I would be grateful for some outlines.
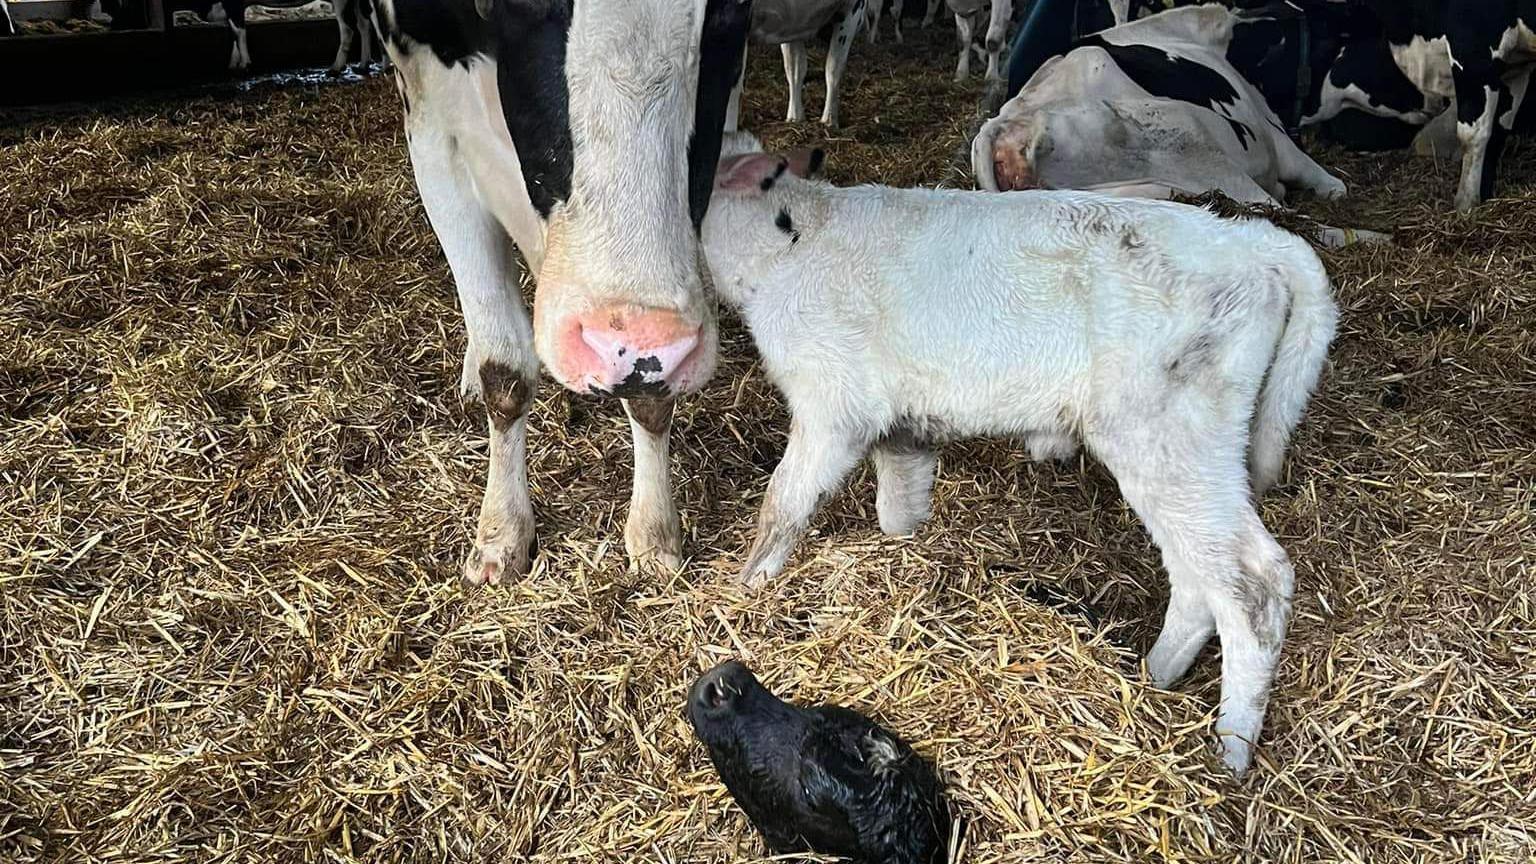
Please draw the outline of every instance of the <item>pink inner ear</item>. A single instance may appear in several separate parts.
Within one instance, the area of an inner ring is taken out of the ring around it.
[[[729,157],[722,160],[717,170],[716,188],[732,191],[760,190],[763,179],[776,175],[783,158],[774,154],[752,153]]]

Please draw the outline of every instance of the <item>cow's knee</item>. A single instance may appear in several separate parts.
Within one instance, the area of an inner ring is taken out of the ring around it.
[[[523,372],[499,360],[490,359],[482,362],[478,370],[479,389],[491,426],[498,432],[504,433],[525,416],[531,406],[537,383]]]

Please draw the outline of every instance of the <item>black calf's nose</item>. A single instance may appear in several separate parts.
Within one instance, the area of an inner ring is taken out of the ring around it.
[[[720,664],[700,676],[691,689],[690,702],[699,709],[708,710],[717,710],[727,707],[734,698],[742,693],[753,679],[751,672],[739,662],[733,660]]]

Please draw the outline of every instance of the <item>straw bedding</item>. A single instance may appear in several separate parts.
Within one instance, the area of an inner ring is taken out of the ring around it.
[[[1225,777],[1211,751],[1214,650],[1177,693],[1151,689],[1137,665],[1156,632],[1166,591],[1156,552],[1101,467],[1036,465],[1009,442],[975,442],[945,449],[932,523],[912,540],[879,536],[867,469],[830,505],[778,586],[754,597],[732,585],[767,477],[783,445],[787,420],[738,322],[728,319],[717,380],[680,406],[675,473],[690,559],[682,574],[631,573],[620,540],[628,486],[628,435],[618,406],[542,386],[530,425],[530,461],[542,549],[533,574],[501,589],[464,593],[455,584],[485,472],[484,416],[455,393],[463,338],[450,278],[413,192],[393,87],[380,79],[361,85],[198,96],[0,123],[0,861],[755,861],[764,853],[689,735],[681,700],[695,672],[729,655],[746,659],[781,696],[855,706],[897,730],[940,764],[963,820],[962,861],[1518,862],[1536,856],[1536,611],[1533,594],[1536,409],[1536,154],[1526,145],[1507,157],[1502,199],[1463,219],[1449,210],[1454,169],[1402,156],[1321,155],[1352,184],[1353,199],[1305,211],[1332,224],[1397,230],[1398,245],[1326,253],[1344,315],[1330,370],[1294,445],[1287,481],[1263,502],[1263,516],[1297,564],[1297,607],[1258,765],[1242,783]],[[779,123],[785,95],[775,51],[756,50],[746,119],[773,146],[824,142],[833,180],[932,184],[949,178],[980,87],[950,85],[951,30],[912,30],[908,47],[857,45],[847,85],[843,133]]]

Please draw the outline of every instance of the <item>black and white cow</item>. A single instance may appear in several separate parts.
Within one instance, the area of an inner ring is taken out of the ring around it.
[[[807,68],[806,41],[830,32],[830,37],[825,68],[826,94],[822,123],[830,128],[838,125],[840,88],[850,49],[859,28],[866,18],[865,8],[866,0],[755,0],[750,36],[755,43],[781,46],[789,92],[789,102],[786,118],[790,123],[804,120],[802,93]],[[726,128],[735,131],[739,114],[740,93],[745,81],[745,63],[731,98]]]
[[[181,11],[190,12],[206,22],[226,21],[231,31],[231,49],[229,69],[241,72],[249,68],[252,62],[247,39],[247,12],[250,7],[289,9],[310,5],[315,0],[263,0],[259,3],[248,0],[166,0],[164,10],[169,16]],[[361,62],[365,67],[373,62],[373,0],[333,0],[333,11],[339,32],[339,48],[331,69],[334,73],[345,69],[353,40],[361,36]],[[149,26],[148,6],[144,0],[101,0],[102,8],[110,17],[112,29],[141,29]]]
[[[870,0],[867,10],[869,40],[872,45],[878,41],[879,22],[884,8],[889,2],[891,8],[896,40],[900,44],[903,40],[903,20],[909,0]],[[927,0],[926,9],[922,19],[922,25],[925,29],[933,23],[944,0]],[[922,0],[910,0],[914,8],[919,8]]]
[[[1366,0],[1380,18],[1389,52],[1407,79],[1426,97],[1426,110],[1433,114],[1453,105],[1462,160],[1461,175],[1454,200],[1458,210],[1466,211],[1493,194],[1498,163],[1505,138],[1514,125],[1528,87],[1536,55],[1536,0]]]
[[[467,584],[495,583],[508,573],[526,571],[535,534],[525,457],[526,420],[541,366],[569,389],[624,398],[635,446],[635,475],[624,543],[632,561],[681,566],[681,529],[668,478],[668,441],[675,398],[699,388],[714,371],[718,324],[697,235],[712,191],[727,104],[744,55],[752,0],[377,0],[378,17],[403,101],[409,153],[421,199],[454,276],[468,334],[461,387],[484,401],[489,417],[489,475],[474,548],[463,569]],[[520,265],[516,251],[536,278],[532,318],[519,298]]]
[[[1289,188],[1302,187],[1329,198],[1344,194],[1345,186],[1297,148],[1260,92],[1225,59],[1239,17],[1224,7],[1213,4],[1173,9],[1086,37],[1069,53],[1048,60],[973,140],[972,163],[980,187],[991,190],[1032,188],[1091,189],[1138,195],[1196,194],[1216,189],[1240,201],[1272,204],[1283,200]]]

